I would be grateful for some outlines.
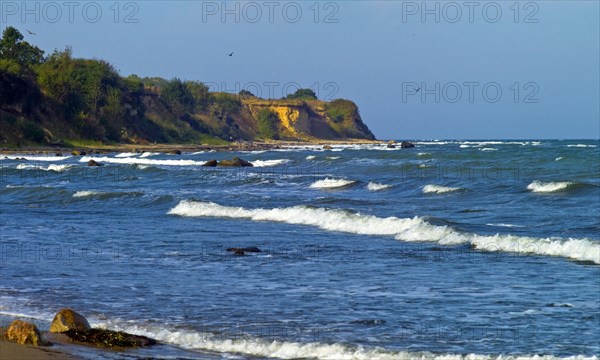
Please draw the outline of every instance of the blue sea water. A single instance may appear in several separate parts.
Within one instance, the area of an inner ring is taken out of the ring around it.
[[[96,168],[85,166],[90,157],[30,155],[25,162],[17,155],[0,155],[0,313],[5,319],[28,316],[47,328],[56,310],[68,306],[82,313],[95,325],[154,337],[163,343],[154,349],[112,354],[115,358],[254,359],[261,358],[362,359],[531,357],[544,354],[549,358],[600,357],[600,142],[585,140],[553,141],[417,141],[414,149],[389,149],[384,145],[340,145],[328,152],[314,145],[259,152],[200,152],[180,155],[111,153],[92,157],[106,166]],[[235,156],[251,161],[256,167],[232,169],[200,167],[204,161]],[[263,251],[235,257],[227,247],[255,247]],[[106,357],[89,351],[82,356]]]

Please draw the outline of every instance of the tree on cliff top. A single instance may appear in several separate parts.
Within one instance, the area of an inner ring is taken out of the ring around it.
[[[38,64],[44,60],[44,51],[35,46],[30,45],[27,41],[23,41],[24,37],[16,28],[9,26],[3,32],[2,38],[0,41],[0,59],[11,60],[26,66]]]
[[[317,100],[317,96],[313,90],[311,89],[298,89],[295,93],[287,95],[286,99],[291,99],[310,100]]]

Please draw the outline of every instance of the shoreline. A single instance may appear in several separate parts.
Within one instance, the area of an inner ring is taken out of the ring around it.
[[[17,360],[21,359],[52,360],[83,360],[83,358],[73,354],[62,346],[58,350],[56,345],[45,347],[38,347],[27,345],[23,345],[2,339],[0,341],[0,359],[12,359]]]
[[[248,141],[240,142],[234,142],[224,145],[184,144],[109,144],[98,146],[74,146],[70,147],[62,146],[34,145],[15,148],[10,148],[4,147],[0,148],[0,154],[43,154],[62,153],[66,155],[74,151],[88,151],[92,153],[131,152],[159,152],[166,153],[178,151],[184,152],[215,151],[231,152],[232,151],[255,151],[279,149],[289,147],[305,146],[346,145],[375,144],[384,144],[387,142],[380,140],[372,140],[352,139],[350,140],[322,140],[306,142],[292,141],[252,142]]]

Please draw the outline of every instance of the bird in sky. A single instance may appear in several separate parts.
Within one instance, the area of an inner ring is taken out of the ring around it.
[[[418,92],[422,89],[420,87],[416,89],[416,92]]]
[[[232,57],[234,53],[235,52],[232,52],[227,55],[230,57]]]
[[[35,35],[37,34],[29,30],[25,30],[31,35]]]

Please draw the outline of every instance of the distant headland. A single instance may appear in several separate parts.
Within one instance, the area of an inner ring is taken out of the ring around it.
[[[46,55],[38,47],[27,42],[20,31],[13,27],[6,27],[0,41],[0,147],[17,148],[32,146],[93,147],[124,145],[183,144],[227,146],[231,142],[268,142],[285,141],[302,142],[375,140],[375,136],[363,122],[355,103],[349,100],[339,99],[327,102],[319,100],[311,89],[300,89],[282,99],[261,99],[244,89],[238,94],[210,91],[204,83],[196,81],[183,81],[179,79],[144,78],[134,75],[123,77],[105,60],[73,58],[71,48]]]

